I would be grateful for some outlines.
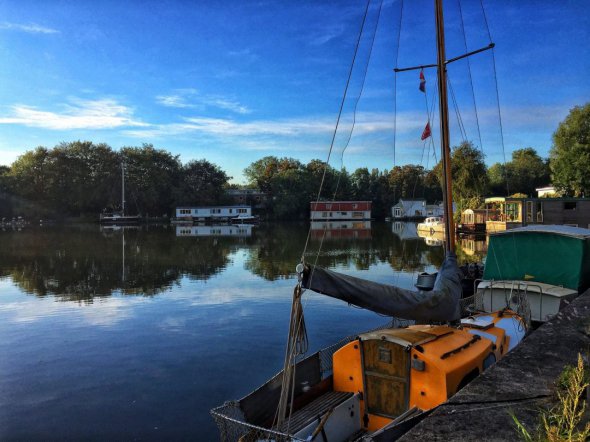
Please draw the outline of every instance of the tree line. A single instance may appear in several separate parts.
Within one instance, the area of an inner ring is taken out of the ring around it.
[[[51,149],[39,147],[22,155],[10,166],[0,166],[0,216],[10,217],[16,215],[48,217],[96,217],[100,211],[118,209],[121,204],[121,163],[125,164],[126,201],[130,212],[153,216],[171,215],[175,206],[229,204],[231,200],[226,193],[231,177],[220,167],[204,159],[181,163],[178,156],[149,144],[136,147],[124,147],[117,151],[105,144],[94,144],[88,140],[60,144]],[[309,203],[318,198],[328,200],[367,200],[373,202],[373,216],[380,218],[390,215],[390,208],[401,198],[423,198],[430,202],[442,201],[441,180],[442,167],[440,162],[431,170],[410,164],[383,170],[360,168],[350,173],[345,169],[337,170],[317,158],[305,164],[295,158],[267,156],[250,164],[244,171],[248,187],[260,189],[267,196],[263,215],[270,219],[306,219],[309,215]],[[535,188],[552,183],[565,196],[582,196],[590,193],[590,103],[573,108],[556,130],[549,158],[543,160],[532,146],[515,150],[510,161],[486,167],[483,153],[467,140],[453,148],[451,158],[454,196],[460,208],[478,206],[482,197],[519,194],[535,196]]]
[[[121,209],[121,163],[125,164],[126,209],[131,213],[139,213],[145,216],[167,216],[176,205],[210,205],[224,202],[224,190],[230,177],[219,167],[204,159],[181,164],[178,156],[149,144],[138,147],[123,147],[118,153],[105,143],[95,144],[89,141],[77,141],[69,143],[62,143],[51,149],[39,147],[22,155],[9,167],[3,167],[0,171],[0,216],[25,215],[29,217],[61,218],[66,217],[88,217],[96,219],[100,212]]]

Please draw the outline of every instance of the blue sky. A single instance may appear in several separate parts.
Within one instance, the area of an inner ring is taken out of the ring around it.
[[[232,1],[54,1],[0,0],[0,164],[9,164],[21,154],[40,145],[50,148],[63,141],[88,140],[107,143],[115,149],[149,143],[178,155],[183,162],[206,157],[241,183],[243,168],[266,155],[293,157],[305,162],[315,158],[326,160],[365,4],[360,1]],[[488,1],[483,1],[495,49],[495,54],[506,157],[515,149],[531,146],[547,157],[553,131],[573,106],[585,104],[590,98],[590,13],[587,1]],[[362,73],[369,54],[371,31],[376,27],[378,2],[373,0],[361,46],[331,164],[351,171],[359,167],[390,169],[394,163],[394,67],[400,12],[400,0],[384,0],[364,85]],[[503,161],[491,51],[470,58],[481,137],[480,143],[466,60],[448,67],[467,139],[482,147],[488,163]],[[435,160],[430,145],[419,140],[427,118],[424,97],[418,90],[418,72],[397,75],[397,105],[396,164],[415,163],[431,168]],[[431,0],[404,1],[398,67],[435,62],[433,8]],[[469,51],[487,45],[489,41],[479,1],[462,1],[462,9]],[[457,0],[445,4],[448,59],[465,52]],[[428,99],[433,102],[435,86],[435,71],[426,70]],[[462,140],[455,113],[451,111],[453,145]],[[438,143],[438,121],[433,121],[433,140]],[[346,145],[354,114],[356,130]]]

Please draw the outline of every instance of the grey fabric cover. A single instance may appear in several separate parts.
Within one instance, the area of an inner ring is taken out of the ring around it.
[[[460,318],[460,310],[459,301],[462,293],[461,282],[463,275],[458,266],[456,255],[450,251],[445,258],[437,277],[432,291],[414,291],[352,277],[315,266],[306,266],[303,276],[302,286],[308,289],[378,313],[406,319],[428,322],[440,322],[456,320]]]

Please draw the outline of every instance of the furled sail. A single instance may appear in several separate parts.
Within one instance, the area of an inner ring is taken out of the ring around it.
[[[463,275],[457,264],[457,259],[454,252],[448,252],[438,274],[432,291],[414,291],[361,279],[345,275],[315,266],[307,265],[303,273],[302,286],[308,289],[378,313],[405,319],[436,322],[457,320],[460,316],[461,280]]]

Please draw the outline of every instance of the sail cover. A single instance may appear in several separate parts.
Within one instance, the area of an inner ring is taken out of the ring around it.
[[[450,321],[459,319],[460,315],[459,301],[462,293],[461,282],[463,275],[458,266],[456,256],[453,252],[448,252],[438,274],[432,291],[415,291],[365,280],[345,275],[315,266],[306,265],[303,275],[302,286],[308,289],[378,313],[405,319],[431,322]]]

